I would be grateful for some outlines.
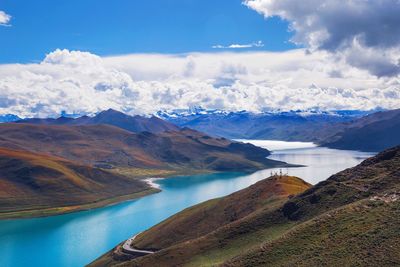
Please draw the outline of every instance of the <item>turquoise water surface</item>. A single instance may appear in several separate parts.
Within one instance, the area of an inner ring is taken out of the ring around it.
[[[173,214],[185,208],[209,199],[226,195],[246,187],[270,175],[271,171],[279,170],[263,170],[252,174],[232,173],[225,173],[175,177],[155,181],[161,187],[162,192],[131,201],[93,210],[57,216],[43,218],[0,221],[0,266],[4,267],[35,266],[82,266],[89,263],[122,241],[152,226]],[[371,154],[352,151],[342,151],[323,148],[309,147],[305,148],[277,150],[269,157],[271,158],[297,164],[307,165],[307,167],[283,169],[283,172],[298,176],[313,184],[326,179],[332,174],[349,167],[356,165]]]

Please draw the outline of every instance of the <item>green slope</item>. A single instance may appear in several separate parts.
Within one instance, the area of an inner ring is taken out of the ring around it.
[[[264,242],[260,246],[242,254],[231,260],[226,261],[223,266],[309,266],[400,266],[400,201],[387,202],[367,199],[332,210],[292,228],[284,234],[271,241]]]

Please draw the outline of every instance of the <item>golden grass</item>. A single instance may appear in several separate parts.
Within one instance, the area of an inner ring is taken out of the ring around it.
[[[42,154],[32,153],[25,151],[19,151],[0,148],[0,155],[12,158],[16,158],[24,160],[28,162],[34,166],[40,166],[55,170],[55,171],[60,172],[73,183],[77,186],[85,188],[88,188],[90,184],[87,182],[75,172],[63,164],[68,163],[72,163],[62,158]]]
[[[163,177],[175,175],[179,173],[178,171],[172,170],[158,169],[138,168],[116,167],[118,168],[111,169],[108,171],[123,175],[133,178],[152,177]]]
[[[294,195],[298,194],[310,188],[311,185],[307,183],[301,179],[298,178],[293,176],[282,176],[279,181],[279,183],[282,187],[283,191],[285,194]]]

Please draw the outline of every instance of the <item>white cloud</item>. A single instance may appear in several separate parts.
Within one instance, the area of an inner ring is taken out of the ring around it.
[[[369,71],[378,77],[399,75],[400,71],[400,0],[348,0],[344,1],[328,0],[247,0],[243,3],[268,18],[274,16],[278,16],[290,23],[290,28],[294,33],[292,41],[298,44],[304,45],[312,51],[320,50],[329,51],[336,56],[340,56],[352,65]]]
[[[10,21],[12,17],[8,14],[3,11],[0,10],[0,26],[9,26],[9,24],[8,24]]]
[[[377,78],[367,72],[351,66],[344,61],[336,61],[326,52],[321,51],[309,54],[303,48],[286,52],[206,53],[196,53],[176,55],[138,54],[103,58],[86,52],[62,50],[57,50],[47,55],[40,64],[16,64],[0,65],[0,114],[11,113],[23,116],[55,116],[63,110],[73,113],[93,113],[109,108],[113,108],[132,114],[148,114],[163,109],[167,110],[197,106],[230,110],[235,111],[239,110],[260,111],[264,109],[304,109],[318,107],[322,109],[371,109],[376,107],[393,108],[400,108],[400,77]]]
[[[264,43],[262,41],[258,41],[248,44],[232,44],[224,46],[225,45],[220,45],[220,44],[212,46],[212,48],[217,49],[235,49],[252,48],[257,48],[264,47]]]

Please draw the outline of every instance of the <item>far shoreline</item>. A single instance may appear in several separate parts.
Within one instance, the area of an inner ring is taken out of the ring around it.
[[[5,212],[0,212],[0,221],[10,220],[42,218],[47,217],[62,215],[78,212],[91,210],[110,206],[120,204],[120,203],[137,199],[163,191],[152,181],[156,180],[189,175],[195,175],[230,172],[252,173],[257,171],[283,167],[289,168],[296,167],[303,167],[303,165],[292,164],[284,162],[277,161],[278,164],[264,169],[249,169],[240,171],[236,170],[228,171],[206,170],[187,170],[175,171],[171,173],[160,173],[154,177],[144,177],[138,178],[149,186],[146,190],[125,195],[117,196],[111,198],[103,199],[98,201],[79,205],[55,207],[40,209],[24,210]]]
[[[88,203],[80,205],[59,207],[41,209],[25,210],[8,212],[0,213],[0,221],[6,220],[23,219],[27,219],[40,218],[54,216],[62,215],[72,213],[84,211],[111,206],[127,201],[133,200],[144,197],[148,195],[160,192],[162,190],[151,187],[143,191],[138,192],[126,195],[118,196],[111,198],[104,199],[96,202]]]
[[[36,209],[22,210],[6,212],[0,212],[0,221],[12,220],[25,219],[29,219],[49,217],[91,210],[116,205],[124,202],[133,200],[137,199],[153,194],[163,191],[155,185],[155,183],[150,184],[148,179],[165,179],[178,176],[185,175],[193,175],[203,173],[212,173],[208,171],[195,171],[191,172],[187,171],[182,171],[178,172],[159,174],[158,178],[152,177],[146,177],[138,178],[148,185],[148,188],[142,191],[129,194],[125,195],[116,196],[111,198],[104,199],[94,202],[77,205],[67,206],[53,207],[42,209]]]

